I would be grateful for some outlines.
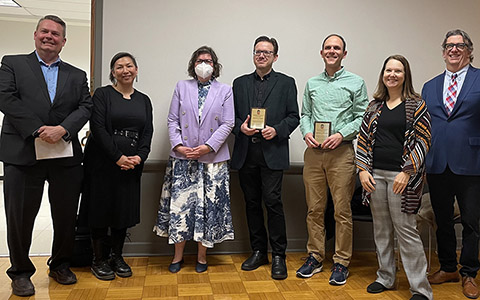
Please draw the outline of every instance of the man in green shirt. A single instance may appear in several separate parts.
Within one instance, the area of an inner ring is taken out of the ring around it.
[[[329,281],[333,285],[344,285],[348,276],[348,267],[352,253],[352,220],[350,204],[354,189],[356,171],[354,161],[355,156],[352,142],[358,133],[364,112],[368,104],[368,98],[365,84],[362,78],[345,70],[341,64],[343,59],[347,54],[345,40],[340,35],[332,34],[324,39],[320,53],[325,63],[325,72],[308,80],[304,93],[300,126],[307,148],[304,155],[304,167],[303,176],[306,194],[306,201],[308,209],[306,221],[309,237],[307,245],[309,256],[303,265],[297,270],[297,277],[309,277],[322,270],[325,253],[325,237],[324,216],[327,200],[327,193],[328,187],[332,195],[335,209],[335,251],[333,258],[332,274]]]

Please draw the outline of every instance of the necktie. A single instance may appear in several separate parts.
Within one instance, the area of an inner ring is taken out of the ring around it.
[[[448,114],[449,115],[450,115],[454,107],[457,97],[457,74],[453,74],[451,77],[451,82],[448,88],[446,100],[445,98],[445,107]]]

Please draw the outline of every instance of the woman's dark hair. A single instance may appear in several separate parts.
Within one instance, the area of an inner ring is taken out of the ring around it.
[[[135,66],[135,67],[139,68],[138,67],[135,57],[131,54],[127,52],[120,52],[116,54],[115,54],[111,60],[110,65],[110,71],[109,78],[111,82],[115,84],[115,79],[113,75],[114,67],[115,63],[121,58],[125,57],[129,57],[132,61]]]
[[[392,55],[387,57],[383,64],[383,66],[380,73],[378,82],[376,90],[372,97],[376,100],[385,101],[389,99],[388,91],[383,81],[383,76],[386,66],[389,61],[393,59],[398,61],[403,64],[405,76],[404,81],[402,88],[402,101],[405,101],[407,99],[420,99],[420,94],[416,93],[413,86],[410,66],[407,59],[401,55]]]
[[[213,63],[213,72],[212,76],[215,78],[219,78],[222,65],[218,62],[218,58],[216,54],[212,48],[207,46],[202,46],[193,52],[191,58],[189,62],[187,72],[188,70],[188,75],[196,79],[197,79],[197,76],[195,72],[195,63],[198,58],[201,54],[208,54],[211,56]]]

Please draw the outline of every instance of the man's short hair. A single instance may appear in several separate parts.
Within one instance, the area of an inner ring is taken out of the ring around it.
[[[344,38],[340,35],[335,33],[333,33],[329,35],[323,40],[322,47],[322,51],[324,48],[324,47],[326,40],[328,40],[330,37],[335,36],[342,40],[343,46],[343,50],[345,53],[346,49],[346,42]]]
[[[255,46],[260,42],[267,42],[272,44],[274,48],[274,55],[276,55],[278,54],[278,50],[279,48],[278,43],[274,37],[270,38],[266,36],[261,36],[257,38],[254,43],[254,48],[255,50]]]
[[[66,24],[60,17],[53,15],[46,15],[39,20],[36,27],[36,30],[38,30],[40,23],[45,20],[50,20],[57,23],[61,25],[63,29],[63,36],[65,39],[66,35]]]
[[[464,31],[460,29],[456,29],[447,32],[443,42],[442,45],[442,49],[445,49],[448,37],[455,36],[457,35],[462,36],[463,40],[466,45],[467,48],[470,52],[470,62],[473,62],[474,57],[472,53],[474,49],[473,47],[473,43],[471,39],[468,34]]]

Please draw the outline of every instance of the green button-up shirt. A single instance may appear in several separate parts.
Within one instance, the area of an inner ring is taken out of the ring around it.
[[[343,137],[343,141],[353,140],[356,136],[359,130],[364,112],[369,102],[365,82],[361,77],[347,71],[343,68],[336,72],[333,77],[329,76],[326,71],[308,80],[305,88],[300,123],[300,128],[303,136],[310,132],[313,133],[315,121],[331,122],[331,134],[340,133]]]

